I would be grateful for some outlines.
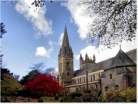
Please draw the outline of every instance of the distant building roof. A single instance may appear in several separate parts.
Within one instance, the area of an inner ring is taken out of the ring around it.
[[[116,56],[100,62],[98,63],[89,65],[88,72],[91,73],[89,72],[94,72],[100,70],[104,69],[103,70],[112,68],[118,66],[126,66],[137,65],[133,62],[136,62],[136,49],[134,49],[128,52],[126,52],[126,54],[121,50],[120,49]],[[81,75],[85,75],[86,73],[86,69],[80,69],[74,72],[74,77],[81,76]]]
[[[120,49],[116,56],[115,55],[115,59],[114,57],[110,65],[107,69],[110,69],[115,67],[126,66],[131,66],[136,65],[133,60],[129,57],[128,56],[128,55],[124,53],[121,49],[120,47]]]
[[[103,71],[100,77],[100,78],[104,78],[105,76],[104,72]]]
[[[119,71],[118,74],[131,73],[133,73],[126,67],[124,67],[121,71],[120,69],[120,73]]]

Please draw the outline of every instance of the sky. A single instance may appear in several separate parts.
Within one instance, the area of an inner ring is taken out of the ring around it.
[[[111,49],[101,50],[102,46],[97,49],[96,42],[93,44],[89,44],[86,38],[88,30],[88,23],[93,21],[93,19],[87,16],[81,15],[82,11],[81,7],[77,5],[78,0],[61,0],[57,1],[57,0],[52,3],[48,0],[43,8],[36,10],[31,4],[32,0],[19,0],[15,5],[10,2],[5,1],[0,4],[1,9],[1,13],[0,20],[5,24],[5,28],[7,32],[3,37],[1,41],[3,57],[3,67],[7,68],[13,73],[20,76],[20,80],[24,76],[28,74],[28,72],[33,70],[29,68],[34,64],[42,62],[45,63],[46,68],[54,67],[57,72],[58,70],[58,57],[59,51],[61,47],[64,29],[66,24],[68,34],[69,42],[72,48],[74,56],[74,70],[79,70],[79,58],[80,52],[84,59],[86,52],[91,59],[95,53],[97,63],[99,62],[115,56],[119,50],[119,45]],[[136,48],[136,40],[130,42],[121,42],[121,49],[125,52]]]

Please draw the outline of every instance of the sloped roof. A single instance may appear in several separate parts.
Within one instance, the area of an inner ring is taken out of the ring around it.
[[[100,77],[100,78],[104,78],[105,76],[104,72],[103,71]]]
[[[137,51],[138,50],[134,49],[125,53],[134,61],[136,61],[137,57]]]
[[[108,69],[121,66],[131,66],[136,65],[133,60],[126,55],[121,49],[120,47],[120,49],[116,56],[115,55],[115,59],[114,57],[113,59],[109,67],[110,68],[106,68]]]
[[[119,71],[118,74],[131,73],[133,73],[126,67],[124,67],[121,71],[120,69],[120,73]]]
[[[80,70],[76,70],[74,73],[74,77],[84,75],[86,74],[86,70],[84,69],[78,69]]]
[[[121,58],[124,58],[125,57],[126,60],[128,59],[129,61],[124,61],[125,63],[125,64],[121,63],[123,64],[120,63],[121,66],[126,64],[126,67],[128,65],[136,65],[132,60],[136,61],[136,49],[134,49],[128,52],[126,52],[126,54],[121,50],[119,50],[118,55],[117,53],[116,57],[113,57],[106,60],[102,61],[98,63],[89,65],[88,72],[91,73],[89,72],[93,72],[103,69],[107,69],[111,68],[111,65],[117,65],[118,62],[119,65],[119,62],[123,62],[124,59]],[[86,74],[86,69],[80,69],[74,72],[74,77],[84,75]],[[122,61],[117,62],[118,59],[120,59],[120,57]],[[116,61],[116,64],[113,64],[113,59],[115,63]],[[122,55],[123,55],[123,56],[119,56]]]

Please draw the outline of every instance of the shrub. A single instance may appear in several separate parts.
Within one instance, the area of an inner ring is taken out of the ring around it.
[[[103,95],[101,95],[101,97],[102,101],[111,102],[135,102],[136,100],[136,88],[134,88],[128,87],[120,91],[121,90],[117,89],[112,90],[114,89],[110,89]]]
[[[69,95],[73,98],[71,99],[75,99],[75,97],[79,97],[83,95],[82,94],[78,92],[74,92]]]
[[[129,87],[120,92],[120,96],[124,97],[126,99],[126,103],[127,102],[135,101],[136,97],[136,88],[133,88]]]

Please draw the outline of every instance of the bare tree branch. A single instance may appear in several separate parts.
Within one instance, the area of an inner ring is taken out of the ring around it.
[[[93,23],[89,23],[89,31],[88,40],[89,38],[92,43],[95,38],[99,38],[99,45],[103,45],[108,48],[110,48],[116,45],[124,40],[127,41],[133,41],[131,40],[135,39],[136,31],[136,1],[134,0],[88,0],[90,1],[85,0],[80,2],[80,6],[82,6],[84,7],[83,12],[83,14],[88,16],[91,17],[94,15],[98,16],[97,17],[94,21]]]

